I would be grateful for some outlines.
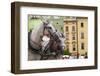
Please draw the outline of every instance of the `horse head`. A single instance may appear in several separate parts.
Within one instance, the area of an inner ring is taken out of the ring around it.
[[[57,54],[62,55],[63,54],[64,48],[65,47],[64,40],[65,39],[63,33],[60,32],[56,30],[56,29],[52,24],[51,22],[47,21],[44,22],[40,25],[32,30],[31,34],[29,38],[30,44],[31,47],[32,45],[32,48],[39,50],[41,49],[41,45],[40,47],[41,41],[41,36],[43,36],[43,33],[48,34],[50,38],[50,46],[49,51],[52,51],[56,53],[57,56]]]
[[[44,22],[45,27],[48,31],[50,35],[50,44],[51,42],[50,49],[52,51],[54,51],[59,54],[63,54],[64,49],[65,45],[64,40],[65,42],[65,38],[63,34],[64,33],[62,33],[58,31],[56,31],[58,30],[54,28],[54,27],[50,22],[46,22],[45,24]]]

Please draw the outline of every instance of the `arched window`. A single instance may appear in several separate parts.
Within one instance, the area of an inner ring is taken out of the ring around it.
[[[69,34],[66,34],[66,40],[69,40]]]
[[[77,50],[76,49],[75,44],[73,44],[73,51]]]
[[[72,35],[72,40],[75,40],[75,34]]]

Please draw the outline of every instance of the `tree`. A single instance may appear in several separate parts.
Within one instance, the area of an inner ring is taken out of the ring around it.
[[[65,49],[64,51],[64,55],[70,55],[71,54],[68,49]]]

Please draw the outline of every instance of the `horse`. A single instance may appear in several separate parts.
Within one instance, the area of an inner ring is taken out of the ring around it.
[[[58,58],[62,55],[63,55],[64,48],[65,46],[64,42],[65,38],[63,34],[64,33],[62,33],[58,31],[54,27],[50,22],[46,21],[47,22],[44,22],[39,26],[31,31],[29,34],[29,39],[28,37],[29,41],[29,46],[33,53],[33,57],[34,59],[32,60],[46,60],[51,58],[51,60],[53,56],[53,59],[57,59]],[[45,52],[42,52],[41,49],[41,38],[43,35],[43,31],[44,33],[46,29],[46,33],[50,36],[50,40],[49,43],[45,49]]]

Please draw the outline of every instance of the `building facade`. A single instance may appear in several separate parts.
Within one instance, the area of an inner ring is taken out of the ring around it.
[[[65,41],[66,47],[65,48],[72,54],[81,55],[85,55],[87,53],[88,49],[88,21],[87,17],[68,17],[64,18],[64,32],[66,40]]]

